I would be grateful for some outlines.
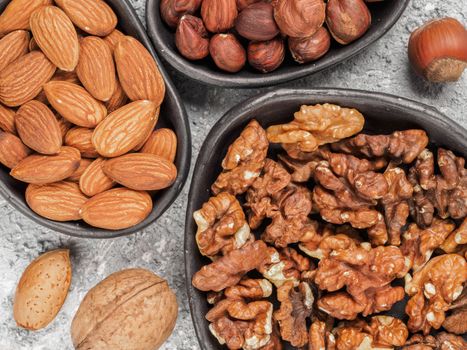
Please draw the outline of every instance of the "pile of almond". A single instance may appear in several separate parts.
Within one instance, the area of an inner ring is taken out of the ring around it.
[[[12,0],[0,16],[0,163],[11,170],[12,177],[29,184],[26,191],[26,201],[33,211],[46,218],[57,221],[83,220],[91,226],[112,230],[124,229],[138,224],[151,213],[153,205],[149,192],[167,188],[176,180],[177,172],[174,162],[178,138],[171,129],[155,129],[165,93],[165,84],[155,60],[143,45],[133,37],[126,36],[116,29],[118,17],[103,0]]]

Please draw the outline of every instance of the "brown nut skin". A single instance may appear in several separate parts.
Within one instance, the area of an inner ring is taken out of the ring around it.
[[[160,5],[160,10],[161,16],[164,21],[169,27],[173,28],[177,27],[177,25],[181,17],[185,14],[192,14],[196,12],[200,8],[202,0],[161,0]]]
[[[172,333],[177,318],[178,308],[176,297],[166,281],[148,270],[140,269],[127,269],[112,274],[95,286],[87,293],[74,317],[71,327],[71,335],[74,347],[78,350],[92,349],[135,350],[158,349]]]
[[[237,7],[236,0],[203,0],[201,7],[201,16],[207,29],[211,32],[218,33],[226,31],[234,26],[238,13]]]
[[[251,66],[257,70],[261,71],[263,73],[267,73],[275,70],[281,65],[284,60],[285,54],[285,47],[284,42],[282,38],[279,37],[272,40],[259,42],[253,41],[248,46],[248,61]]]
[[[274,9],[271,4],[263,2],[259,2],[251,5],[246,8],[238,15],[235,25],[236,31],[243,37],[250,40],[263,41],[270,40],[279,34],[279,29],[274,19]]]
[[[299,38],[290,37],[288,40],[289,49],[295,61],[301,64],[317,60],[328,52],[330,48],[331,42],[331,37],[327,29],[321,26],[316,33],[309,37]]]
[[[197,60],[205,58],[209,55],[209,41],[208,34],[201,19],[190,15],[185,15],[180,19],[175,36],[175,43],[180,53],[185,57],[191,60]]]
[[[243,47],[233,34],[217,34],[211,38],[209,49],[211,56],[218,68],[231,73],[235,73],[241,70],[244,66],[246,62],[246,53]]]
[[[273,2],[274,10],[274,17],[282,33],[288,36],[295,37],[308,37],[314,34],[323,24],[325,20],[325,4],[323,0],[277,0]]]
[[[409,39],[408,50],[408,54],[411,65],[418,74],[428,80],[434,82],[442,82],[457,81],[461,76],[464,70],[467,66],[467,31],[461,23],[455,19],[451,18],[443,18],[436,20],[430,21],[414,31]]]
[[[367,6],[363,0],[329,0],[326,9],[326,23],[331,34],[335,40],[341,44],[346,45],[354,41],[362,36],[367,31],[371,24],[371,14]]]
[[[238,11],[241,11],[250,5],[258,2],[263,0],[236,0]]]

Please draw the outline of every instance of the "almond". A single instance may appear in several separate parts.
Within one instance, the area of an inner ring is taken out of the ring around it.
[[[165,84],[162,76],[153,57],[145,47],[137,39],[127,36],[119,40],[115,48],[114,56],[121,85],[127,96],[133,101],[140,100],[152,100],[158,107],[162,102],[165,95]]]
[[[77,67],[79,56],[79,44],[77,34],[72,22],[64,12],[60,8],[53,6],[46,6],[39,9],[32,14],[30,20],[31,30],[36,41],[41,50],[49,59],[53,63],[60,69],[66,71],[72,71]]]
[[[92,162],[92,163],[81,176],[79,183],[81,191],[88,196],[91,197],[108,190],[112,188],[116,183],[106,175],[103,170],[102,167],[105,162],[104,158],[98,158]]]
[[[41,216],[54,221],[75,221],[81,219],[79,212],[82,207],[88,199],[80,190],[77,183],[64,181],[43,185],[29,184],[26,190],[26,201],[30,208],[36,213]]]
[[[76,125],[89,128],[93,128],[98,124],[106,117],[107,113],[105,106],[100,102],[96,100],[83,88],[75,84],[64,81],[51,81],[43,86],[48,100],[52,106],[63,118]]]
[[[102,0],[82,0],[78,1],[74,0],[55,0],[56,4],[64,11],[75,25],[82,30],[92,35],[103,36],[107,35],[113,31],[117,24],[117,17],[112,9]]]
[[[14,168],[18,163],[24,159],[31,153],[30,149],[26,147],[20,139],[16,136],[12,134],[5,132],[0,131],[0,163],[9,168]]]
[[[16,134],[15,115],[15,111],[0,104],[0,130],[14,134]]]
[[[132,153],[112,159],[106,161],[103,166],[104,173],[118,183],[128,188],[136,190],[160,190],[169,187],[175,181],[177,174],[177,170],[174,164],[163,158],[152,154],[138,153]]]
[[[112,95],[109,100],[105,103],[108,113],[110,113],[122,107],[127,103],[128,99],[119,82],[116,79],[116,84],[115,89]]]
[[[94,130],[92,129],[77,127],[73,127],[75,128],[70,129],[66,135],[65,140],[65,145],[73,147],[80,151],[82,157],[89,158],[97,158],[99,155],[96,150],[91,141],[92,135]]]
[[[104,40],[109,46],[112,52],[114,52],[115,47],[119,40],[125,37],[125,36],[122,32],[117,29],[115,29],[108,35],[104,38]]]
[[[34,37],[32,37],[29,42],[29,44],[28,46],[30,53],[31,51],[40,50],[39,46],[38,46],[36,41],[35,41]]]
[[[54,2],[51,0],[12,0],[0,16],[0,37],[6,34],[15,30],[30,30],[30,18],[31,14],[39,8],[43,6],[51,5]]]
[[[92,142],[99,154],[105,157],[116,157],[127,153],[143,141],[146,136],[146,131],[157,119],[159,114],[159,110],[153,102],[145,100],[130,103],[113,112],[95,128],[92,138]]]
[[[52,111],[44,104],[38,101],[33,100],[20,107],[16,114],[15,120],[18,133],[24,144],[39,153],[48,155],[57,153],[60,151],[62,144],[62,136],[59,124]]]
[[[147,129],[146,129],[144,138],[142,140],[133,150],[136,152],[140,151],[143,147],[144,145],[151,135],[157,123],[157,118],[152,124],[148,125]]]
[[[89,36],[80,40],[80,56],[76,72],[81,82],[88,92],[95,98],[102,101],[108,101],[112,96],[116,87],[116,75],[112,52],[107,44],[101,38]]]
[[[81,158],[79,151],[73,148],[64,146],[57,155],[47,156],[49,155],[31,155],[22,160],[11,171],[10,175],[19,180],[27,183],[38,184],[44,184],[51,183],[63,180],[72,175],[79,167]]]
[[[73,124],[72,124],[60,116],[58,115],[55,116],[59,125],[61,132],[63,140],[70,129],[71,129]]]
[[[104,229],[113,230],[119,230],[134,226],[143,221],[152,212],[152,200],[150,196],[147,192],[134,191],[126,188],[116,188],[99,194],[88,200],[82,208],[80,212],[82,219],[87,223],[92,226]]]
[[[67,296],[71,281],[72,275],[72,269],[68,249],[58,249],[41,255],[32,262],[24,271],[18,283],[14,299],[13,311],[13,315],[17,325],[29,330],[37,330],[46,327],[55,317],[60,310]]]
[[[170,129],[166,128],[162,128],[154,131],[149,138],[141,150],[142,153],[148,153],[156,155],[168,160],[173,163],[175,159],[176,155],[177,147],[177,137],[175,133]]]
[[[42,52],[35,51],[22,56],[13,62],[0,72],[0,102],[11,107],[19,106],[35,98],[40,92],[44,84],[50,80],[54,73],[56,68],[45,56]]]
[[[80,84],[78,77],[74,71],[72,72],[67,72],[59,70],[57,70],[54,75],[50,80],[51,81],[64,81],[76,84]],[[45,104],[50,104],[47,98],[44,90],[43,89],[35,99]]]
[[[1,39],[0,40],[0,71],[5,68],[9,64],[28,52],[28,46],[30,38],[29,32],[22,30],[18,30],[10,33]]]
[[[81,177],[87,168],[92,164],[93,160],[91,159],[82,158],[80,162],[79,168],[69,177],[66,179],[67,181],[76,182],[78,183]]]

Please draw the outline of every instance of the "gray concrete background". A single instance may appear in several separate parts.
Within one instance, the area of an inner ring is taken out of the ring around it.
[[[160,220],[145,230],[130,237],[108,240],[93,240],[73,239],[40,227],[17,212],[4,200],[0,198],[0,349],[68,350],[72,348],[69,331],[72,318],[86,292],[93,286],[112,272],[129,267],[142,267],[147,268],[167,278],[170,284],[176,291],[180,306],[178,322],[174,332],[162,349],[199,349],[192,325],[185,291],[183,253],[184,218],[189,182],[179,198]],[[467,25],[467,2],[463,0],[412,0],[402,18],[388,34],[367,50],[350,60],[319,74],[290,83],[281,85],[281,87],[307,88],[314,87],[335,87],[364,89],[396,94],[432,105],[467,128],[467,74],[457,83],[439,86],[429,85],[413,75],[408,66],[406,55],[406,45],[410,32],[428,19],[451,15]],[[17,328],[12,317],[12,301],[17,281],[28,264],[41,253],[58,247],[68,247],[72,250],[73,276],[70,292],[64,306],[52,324],[44,330],[33,333]],[[239,102],[265,90],[243,90],[219,89],[202,86],[175,75],[175,82],[184,100],[190,119],[193,138],[193,164],[204,139],[211,127],[226,111]],[[131,0],[143,21],[145,0]]]

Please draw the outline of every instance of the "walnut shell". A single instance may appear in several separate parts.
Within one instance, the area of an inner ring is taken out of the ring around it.
[[[90,290],[84,298],[72,322],[71,329],[72,340],[75,348],[80,350],[89,349],[138,350],[158,349],[161,345],[172,333],[177,318],[178,308],[176,297],[165,280],[147,270],[141,269],[127,269],[110,275]]]

